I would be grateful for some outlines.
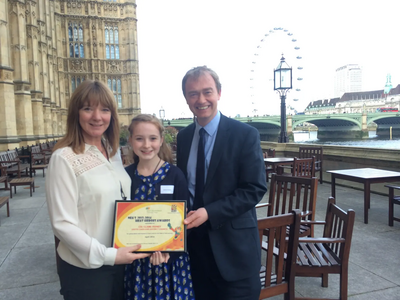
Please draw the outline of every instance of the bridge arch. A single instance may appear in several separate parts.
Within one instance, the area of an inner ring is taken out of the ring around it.
[[[370,124],[373,122],[377,124],[377,128],[376,133],[378,136],[385,137],[389,137],[390,135],[395,136],[400,136],[400,113],[398,112],[389,112],[381,113],[377,112],[379,113],[372,113],[368,114],[367,122]]]
[[[318,139],[329,139],[342,138],[357,139],[366,138],[369,136],[368,125],[374,122],[378,124],[377,135],[384,136],[389,136],[389,127],[392,127],[392,132],[393,136],[400,136],[400,113],[355,113],[351,114],[337,114],[299,115],[287,116],[288,127],[288,136],[292,135],[294,128],[303,123],[306,122],[316,125],[318,128]],[[263,117],[257,117],[235,118],[237,120],[248,124],[258,129],[262,140],[267,141],[277,141],[280,131],[280,116],[265,116]],[[194,121],[191,117],[186,119],[168,120],[164,121],[164,126],[172,126],[178,129],[184,128]]]
[[[339,114],[341,115],[329,114],[322,115],[300,115],[292,116],[292,124],[293,128],[294,128],[301,124],[305,122],[311,123],[319,127],[318,128],[322,127],[333,126],[338,126],[342,127],[343,126],[352,127],[356,126],[357,129],[362,129],[362,119],[361,114]]]

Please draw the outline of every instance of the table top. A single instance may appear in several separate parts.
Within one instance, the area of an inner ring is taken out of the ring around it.
[[[276,157],[272,158],[273,157],[269,158],[264,158],[264,162],[275,163],[292,162],[293,162],[294,158],[282,157]]]
[[[32,168],[35,169],[39,169],[48,167],[48,164],[42,165],[44,164],[39,164],[41,165],[32,165]]]
[[[22,178],[18,178],[12,179],[9,183],[9,184],[20,183],[30,183],[34,182],[34,178],[26,177]]]
[[[351,177],[367,179],[379,178],[400,177],[400,172],[397,172],[379,169],[371,168],[358,168],[356,169],[332,170],[326,171],[328,173],[343,175]]]

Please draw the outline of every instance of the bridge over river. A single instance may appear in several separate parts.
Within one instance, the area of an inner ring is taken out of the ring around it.
[[[368,126],[374,123],[377,125],[377,135],[383,137],[389,137],[391,130],[393,137],[400,137],[400,112],[386,112],[384,113],[374,113],[332,114],[292,115],[287,116],[287,130],[289,138],[293,141],[293,129],[302,125],[306,122],[318,126],[318,139],[357,139],[368,138]],[[261,140],[266,141],[277,141],[281,129],[280,122],[280,115],[277,116],[264,116],[256,117],[234,118],[237,120],[248,124],[258,129],[260,133]],[[174,119],[172,120],[165,120],[164,123],[179,129],[183,128],[193,122],[193,119]]]

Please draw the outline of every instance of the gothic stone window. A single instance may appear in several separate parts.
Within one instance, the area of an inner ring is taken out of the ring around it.
[[[85,80],[85,77],[83,76],[72,76],[71,79],[71,91],[74,92],[75,90],[79,85],[79,84]]]
[[[118,28],[117,26],[109,25],[105,25],[105,39],[106,55],[106,59],[120,59],[119,42],[119,35]]]
[[[121,79],[119,78],[109,78],[107,82],[108,84],[108,86],[113,93],[118,106],[118,108],[122,108],[121,82]]]
[[[83,28],[82,24],[77,23],[73,22],[69,22],[68,27],[69,42],[69,46],[70,58],[84,58],[84,47],[83,40],[84,42],[83,35]]]

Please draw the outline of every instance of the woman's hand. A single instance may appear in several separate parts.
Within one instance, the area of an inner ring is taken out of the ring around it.
[[[117,255],[115,261],[115,265],[126,264],[131,264],[134,260],[147,257],[150,256],[150,253],[131,253],[141,248],[140,244],[137,245],[129,247],[127,247],[117,248]]]
[[[169,259],[170,258],[169,253],[154,252],[151,256],[150,259],[151,264],[154,265],[160,265],[162,263],[167,263]]]

